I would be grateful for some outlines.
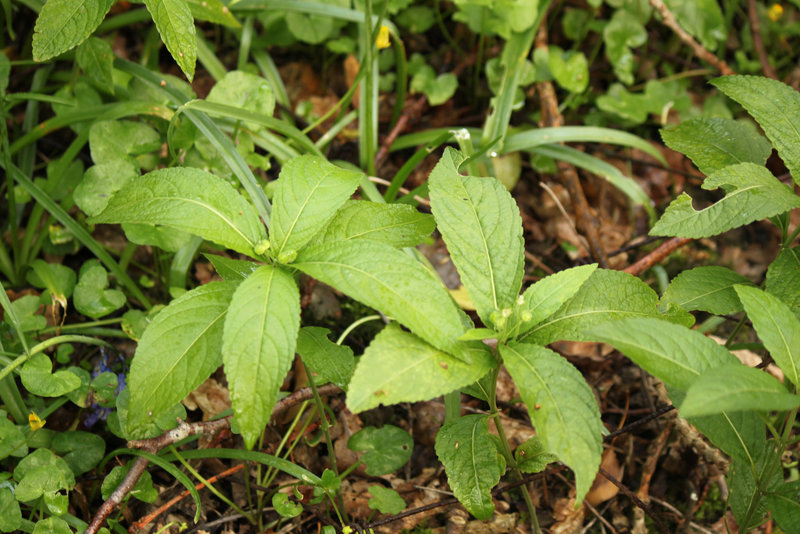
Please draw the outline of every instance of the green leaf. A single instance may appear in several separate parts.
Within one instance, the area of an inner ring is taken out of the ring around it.
[[[548,464],[558,461],[558,457],[552,454],[546,450],[540,436],[534,436],[521,444],[515,449],[514,454],[517,465],[520,470],[525,473],[537,473],[545,470]]]
[[[300,329],[297,340],[296,352],[300,355],[303,361],[308,367],[317,385],[331,382],[346,390],[352,376],[355,365],[355,360],[352,349],[332,342],[327,336],[331,333],[327,328],[313,327],[305,327]]]
[[[6,55],[2,53],[2,57],[0,57],[0,94],[4,94],[8,86],[11,66],[10,61]]]
[[[195,69],[197,46],[194,23],[187,0],[145,0],[145,4],[152,17],[158,31],[168,50],[189,81],[192,81]]]
[[[679,25],[691,35],[699,40],[704,47],[712,51],[716,50],[719,42],[725,42],[727,35],[726,22],[719,5],[716,0],[665,0],[667,5],[673,13]]]
[[[18,483],[15,492],[15,496],[20,503],[34,500],[45,494],[51,494],[58,491],[71,489],[75,484],[75,477],[65,461],[46,448],[39,448],[21,460],[14,469],[14,478]]]
[[[122,228],[128,241],[134,244],[155,246],[167,252],[175,253],[195,239],[202,240],[193,236],[186,232],[167,227],[157,226],[147,224],[127,223],[123,223]]]
[[[193,17],[197,19],[222,25],[232,28],[240,28],[241,26],[237,19],[234,17],[228,7],[220,0],[188,0],[188,4]]]
[[[767,512],[763,498],[764,494],[775,490],[781,484],[781,470],[780,457],[771,444],[765,443],[757,457],[753,457],[753,461],[745,462],[734,461],[728,474],[728,484],[730,492],[728,503],[741,531],[751,532],[759,526],[763,521]]]
[[[103,40],[95,37],[91,37],[79,45],[75,58],[79,66],[87,75],[91,79],[100,87],[106,89],[110,94],[114,94],[113,69],[113,65],[114,55],[110,45]]]
[[[408,204],[387,204],[358,200],[348,200],[336,213],[332,221],[314,238],[313,243],[340,241],[352,239],[364,239],[378,241],[400,248],[405,247],[412,247],[424,242],[430,242],[430,236],[435,227],[435,221],[430,215],[421,213]]]
[[[77,277],[75,272],[67,266],[55,263],[48,263],[40,259],[36,259],[30,263],[31,270],[26,277],[27,281],[37,287],[46,288],[49,292],[52,299],[58,301],[65,309],[67,302],[67,298],[71,296],[76,284]]]
[[[521,218],[517,204],[502,184],[495,179],[459,175],[459,166],[466,158],[449,146],[429,177],[428,184],[432,211],[452,259],[479,315],[486,326],[493,326],[490,316],[494,312],[512,307],[520,291],[523,271],[524,255]]]
[[[158,491],[153,485],[152,477],[148,471],[144,471],[133,488],[133,489],[126,494],[134,497],[141,501],[148,503],[154,502],[158,496]],[[104,479],[101,488],[101,496],[106,501],[122,482],[132,466],[134,462],[129,462],[125,465],[119,465],[114,467],[111,471]]]
[[[377,484],[369,487],[368,491],[372,496],[368,502],[368,507],[373,510],[378,510],[380,513],[393,515],[398,514],[406,508],[406,503],[397,491]]]
[[[274,111],[276,101],[274,93],[268,81],[260,76],[242,71],[230,71],[213,86],[206,99],[208,101],[232,106],[271,117]],[[246,122],[246,127],[255,132],[264,128],[261,124],[254,122]]]
[[[776,296],[789,306],[795,315],[800,319],[800,247],[795,247],[782,250],[768,268],[766,275],[765,290]]]
[[[245,279],[258,269],[261,265],[253,261],[237,260],[213,254],[206,254],[205,256],[212,264],[214,268],[223,280],[230,281],[241,281]]]
[[[140,341],[131,366],[126,390],[131,392],[128,429],[132,430],[154,423],[158,417],[182,400],[208,377],[222,362],[221,353],[223,324],[230,300],[237,286],[237,282],[212,282],[190,291],[175,299],[154,318],[145,331]]]
[[[589,79],[588,61],[585,55],[581,52],[570,51],[566,52],[558,46],[551,45],[549,48],[548,61],[549,68],[553,76],[560,86],[573,93],[582,93],[588,87]]]
[[[126,301],[125,295],[120,291],[115,289],[108,289],[108,274],[99,261],[93,259],[84,263],[80,270],[78,281],[73,294],[73,303],[77,311],[87,316],[95,319],[109,314],[123,306]]]
[[[672,303],[688,311],[700,310],[717,315],[733,314],[742,311],[742,306],[733,287],[738,284],[753,285],[748,279],[729,269],[718,266],[704,266],[683,271],[670,282],[660,301],[660,309],[665,309],[668,304]]]
[[[10,488],[3,486],[0,490],[0,531],[5,532],[12,532],[17,530],[21,525],[22,516],[20,507],[18,502],[15,498]]]
[[[162,143],[161,135],[146,123],[124,120],[106,120],[93,123],[89,131],[89,141],[92,158],[95,164],[109,163],[121,159],[125,159],[133,163],[139,164],[134,158],[141,155],[160,150]]]
[[[702,173],[709,175],[729,165],[748,162],[763,166],[771,153],[772,147],[768,140],[762,136],[751,122],[720,118],[702,117],[682,122],[678,125],[660,130],[661,136],[667,146],[688,156]]]
[[[413,450],[413,438],[404,430],[392,425],[384,425],[382,428],[366,427],[352,435],[347,442],[347,447],[354,451],[364,451],[360,459],[366,464],[366,474],[373,476],[378,476],[390,474],[406,464],[411,457]]]
[[[105,441],[102,436],[88,432],[80,431],[67,431],[58,433],[54,436],[51,446],[52,450],[62,456],[63,460],[68,464],[75,476],[79,476],[95,467],[103,458],[105,450]]]
[[[546,320],[540,323],[520,338],[526,341],[544,345],[560,340],[588,341],[587,331],[594,326],[612,319],[634,317],[660,316],[657,311],[657,296],[653,290],[639,279],[623,272],[603,269],[596,269],[583,284],[577,293]]]
[[[684,192],[669,205],[662,217],[650,231],[650,235],[676,236],[694,238],[709,237],[758,220],[783,213],[800,206],[800,199],[786,186],[779,181],[764,167],[748,162],[728,166],[709,175],[702,185],[704,190],[724,189],[726,196],[714,204],[699,211],[693,209],[691,197]]]
[[[82,180],[75,189],[73,196],[75,202],[82,211],[90,216],[98,215],[105,209],[110,199],[116,192],[139,176],[139,168],[129,159],[116,158],[93,166],[87,169]]]
[[[725,364],[737,362],[736,358],[722,346],[697,331],[662,320],[651,318],[624,318],[597,325],[587,333],[589,339],[610,344],[647,371],[668,385],[685,392],[691,385],[705,370]]]
[[[49,60],[77,46],[93,33],[103,20],[115,0],[49,0],[44,3],[35,24],[32,46],[34,60],[40,62]]]
[[[72,534],[72,530],[66,521],[58,517],[53,516],[36,522],[32,534]]]
[[[363,177],[363,173],[346,170],[338,167],[318,156],[304,155],[291,160],[284,166],[276,183],[273,201],[272,224],[270,235],[273,250],[277,258],[299,250],[310,241],[312,237],[328,223],[339,208],[353,193]]]
[[[789,410],[800,405],[800,396],[790,394],[782,383],[770,375],[761,370],[748,367],[741,364],[732,364],[716,367],[701,374],[699,378],[692,383],[680,408],[680,414],[685,417],[719,414],[723,412]]]
[[[52,363],[49,357],[41,352],[30,358],[23,366],[20,372],[21,381],[27,390],[32,394],[45,397],[60,397],[80,387],[82,382],[79,377],[65,369],[52,373]]]
[[[544,347],[528,344],[512,343],[508,345],[500,345],[500,354],[525,403],[538,436],[542,438],[546,450],[555,455],[575,472],[577,499],[581,501],[592,484],[599,468],[602,451],[602,435],[603,427],[597,402],[592,391],[578,370],[563,357]]]
[[[780,528],[787,534],[796,534],[800,533],[800,480],[780,484],[772,493],[768,493],[765,497],[766,504],[773,518]]]
[[[35,295],[26,295],[17,299],[11,303],[13,309],[17,316],[21,331],[26,332],[34,332],[42,329],[47,326],[47,321],[45,317],[37,313],[41,305],[39,297]]]
[[[414,335],[402,330],[396,325],[390,324],[376,336],[359,360],[348,388],[347,407],[357,413],[383,404],[388,405],[400,402],[413,402],[427,400],[471,384],[487,373],[495,364],[488,347],[479,342],[462,343],[471,350],[471,363],[466,363],[435,348]]]
[[[126,185],[110,199],[105,210],[89,220],[93,223],[143,223],[167,226],[193,234],[251,256],[257,256],[252,248],[266,238],[265,229],[252,205],[225,181],[207,172],[193,168],[182,167],[157,170],[147,174]]]
[[[278,267],[263,265],[240,284],[233,296],[225,323],[222,348],[223,361],[231,395],[231,401],[236,423],[243,436],[247,447],[252,448],[268,423],[281,386],[294,358],[296,341],[300,320],[300,300],[299,291],[292,276]]]
[[[491,495],[491,489],[498,483],[500,478],[505,472],[505,460],[498,451],[488,431],[488,415],[467,415],[442,426],[436,437],[435,448],[437,456],[445,468],[451,490],[455,496],[473,516],[479,519],[488,519],[494,514],[494,506]]]
[[[628,85],[633,84],[633,70],[634,58],[631,48],[643,45],[647,40],[647,33],[644,27],[637,17],[625,10],[619,9],[614,14],[603,30],[603,37],[606,48],[606,54],[613,66],[614,73],[619,80]]]
[[[296,517],[302,513],[303,509],[302,504],[295,502],[289,500],[289,496],[283,493],[277,492],[271,497],[272,505],[275,510],[281,517],[288,518]]]
[[[800,319],[792,313],[788,306],[775,296],[754,287],[736,286],[735,289],[759,337],[763,342],[775,362],[796,387],[800,387]]]
[[[407,254],[388,245],[361,239],[310,246],[301,251],[293,265],[297,269],[343,292],[352,298],[393,318],[436,347],[449,353],[458,358],[469,357],[461,353],[467,345],[455,340],[468,329],[462,319],[462,314],[440,282],[420,263]]]
[[[715,79],[711,83],[732,99],[742,105],[759,124],[789,170],[796,184],[800,184],[800,94],[789,86],[778,81],[759,76],[728,76]]]
[[[520,329],[520,334],[524,334],[528,330],[552,315],[567,301],[573,297],[596,270],[598,264],[591,264],[567,269],[541,279],[526,289],[523,295],[524,303],[521,307],[524,316],[522,325]],[[531,313],[529,319],[525,313],[525,312]]]

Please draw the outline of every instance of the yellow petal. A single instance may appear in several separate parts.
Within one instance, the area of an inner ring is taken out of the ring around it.
[[[767,13],[768,17],[774,22],[778,21],[782,17],[783,13],[783,8],[781,4],[775,3],[768,8]]]
[[[45,426],[46,420],[42,420],[36,413],[32,412],[29,415],[29,423],[31,430],[35,431]]]
[[[389,31],[388,26],[382,25],[380,28],[376,41],[376,45],[378,49],[382,49],[386,48],[390,46]]]

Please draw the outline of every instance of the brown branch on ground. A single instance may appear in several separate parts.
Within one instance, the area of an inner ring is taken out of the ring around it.
[[[717,69],[721,74],[726,75],[736,74],[734,70],[729,67],[726,62],[718,58],[710,52],[683,29],[678,23],[674,15],[665,4],[662,0],[649,0],[650,5],[661,15],[663,24],[669,28],[687,45],[693,50],[694,54]]]
[[[760,20],[758,12],[757,4],[755,0],[748,0],[748,15],[750,22],[751,30],[755,49],[762,67],[762,70],[765,76],[773,79],[777,79],[777,74],[770,62],[763,42]]]
[[[427,102],[425,95],[421,95],[415,99],[406,102],[402,113],[392,129],[383,141],[381,146],[374,158],[375,169],[380,169],[388,156],[390,148],[399,135],[404,132],[409,125],[419,119],[425,109]]]
[[[637,505],[638,509],[642,510],[652,519],[661,534],[667,534],[670,532],[661,521],[660,517],[653,511],[650,505],[644,502],[626,486],[619,481],[610,473],[601,467],[600,467],[598,472],[613,484],[618,487],[621,492],[629,498]]]
[[[599,224],[587,202],[577,171],[574,166],[562,160],[557,160],[557,166],[559,179],[568,191],[574,207],[577,226],[587,239],[592,257],[603,268],[607,268],[607,260],[600,243],[599,234]],[[540,99],[543,126],[558,127],[563,125],[563,118],[558,109],[558,102],[552,82],[537,82],[537,89]],[[535,49],[547,49],[547,38],[546,25],[542,22],[537,33]]]
[[[154,454],[163,448],[176,443],[190,436],[205,433],[213,433],[230,427],[230,416],[207,422],[188,423],[179,420],[179,426],[155,438],[140,440],[130,440],[127,447],[140,449]],[[96,534],[107,518],[113,511],[122,502],[138,481],[149,462],[145,457],[138,457],[124,479],[117,488],[98,510],[84,534]],[[311,388],[305,387],[278,401],[273,409],[273,417],[302,402],[314,398]],[[319,395],[324,396],[334,395],[341,392],[340,388],[332,384],[328,384],[318,388]]]
[[[694,240],[687,238],[675,237],[661,244],[661,245],[633,264],[624,269],[624,272],[638,276],[663,260],[678,248]]]

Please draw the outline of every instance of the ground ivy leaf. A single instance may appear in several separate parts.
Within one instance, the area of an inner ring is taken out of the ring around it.
[[[170,409],[203,382],[222,362],[220,353],[224,320],[230,300],[237,286],[237,282],[212,282],[192,290],[175,299],[155,317],[145,330],[135,354],[128,377],[128,389],[131,393],[127,428],[132,429],[154,423],[163,412]]]
[[[387,405],[403,402],[413,402],[427,400],[473,383],[488,372],[495,365],[489,349],[482,342],[462,343],[472,351],[470,365],[435,348],[413,334],[402,330],[396,325],[390,324],[374,338],[359,360],[348,388],[347,407],[354,412],[360,412],[382,404]]]
[[[303,509],[302,504],[290,500],[288,495],[277,491],[272,498],[272,505],[275,510],[281,517],[288,518],[296,517],[302,513]]]
[[[512,307],[521,287],[524,257],[521,217],[516,203],[504,186],[496,179],[460,175],[458,167],[466,158],[453,148],[448,147],[429,177],[428,184],[432,211],[452,259],[479,315],[486,326],[493,326],[490,316],[493,312]]]
[[[394,515],[399,513],[406,508],[406,503],[399,493],[393,489],[384,487],[377,484],[369,487],[368,491],[372,496],[368,502],[369,509],[377,510],[381,513]]]
[[[711,82],[727,96],[742,105],[759,124],[789,170],[796,184],[800,185],[800,125],[800,95],[796,90],[781,82],[760,76],[726,76],[715,79]]]
[[[17,530],[21,525],[22,516],[19,502],[15,499],[14,495],[9,487],[2,487],[0,490],[0,531],[5,532],[12,532]]]
[[[443,286],[423,265],[407,254],[386,244],[361,240],[351,240],[310,246],[301,251],[292,266],[313,277],[339,290],[368,306],[377,309],[401,323],[428,342],[458,358],[468,358],[469,354],[461,354],[465,345],[457,340],[467,329],[460,312]]]
[[[733,287],[738,284],[753,285],[750,280],[729,269],[718,266],[704,266],[683,271],[672,280],[660,300],[660,308],[665,309],[668,304],[672,303],[688,311],[700,310],[717,315],[733,314],[742,311],[742,306]]]
[[[266,79],[251,73],[243,71],[229,71],[211,89],[206,99],[208,101],[233,106],[245,110],[271,117],[274,111],[276,101],[274,93],[269,83]],[[247,127],[251,130],[256,131],[263,129],[263,125],[252,122],[246,122]]]
[[[552,454],[546,450],[541,438],[538,436],[534,436],[518,446],[514,452],[515,459],[520,470],[525,473],[537,473],[542,471],[546,468],[548,464],[558,461],[558,457]]]
[[[472,515],[479,519],[489,519],[495,511],[491,495],[491,491],[505,471],[505,460],[498,451],[488,432],[488,415],[467,415],[453,422],[443,425],[436,437],[435,448],[438,457],[444,466],[450,487],[456,497]]]
[[[139,170],[131,158],[117,158],[100,163],[88,168],[84,174],[83,178],[74,190],[73,197],[78,207],[88,215],[93,216],[103,212],[113,194],[139,176]]]
[[[36,522],[32,534],[71,534],[73,532],[68,523],[59,517],[52,516]]]
[[[66,309],[67,303],[67,298],[71,296],[76,284],[77,277],[75,271],[66,266],[55,263],[48,263],[41,259],[37,259],[30,263],[31,270],[27,273],[26,280],[36,286],[46,288],[50,294],[52,300],[59,302],[64,309]]]
[[[35,295],[24,295],[11,303],[18,320],[20,329],[24,332],[34,332],[42,329],[47,326],[47,319],[43,316],[37,313],[41,307],[40,298]]]
[[[314,376],[314,380],[317,385],[331,382],[346,390],[355,366],[355,360],[352,349],[332,342],[327,336],[331,333],[327,328],[313,327],[304,327],[299,330],[296,350]]]
[[[226,376],[229,384],[235,420],[248,448],[252,448],[268,423],[280,388],[293,360],[300,321],[300,300],[298,288],[292,276],[278,267],[263,265],[240,284],[233,296],[225,323],[223,336],[222,353]]]
[[[148,471],[144,471],[132,490],[127,494],[147,503],[151,503],[155,501],[158,496],[158,491],[153,485],[152,477]],[[132,466],[134,466],[132,461],[124,465],[115,466],[108,475],[104,478],[101,488],[101,495],[106,501],[122,482]]]
[[[524,302],[522,306],[522,312],[530,312],[530,318],[524,321],[520,329],[521,334],[543,321],[559,309],[563,304],[577,293],[586,281],[597,269],[597,264],[592,264],[566,269],[541,279],[526,289],[523,294]]]
[[[687,417],[718,414],[723,412],[789,410],[800,405],[800,396],[790,394],[784,385],[775,378],[761,370],[748,367],[738,363],[716,367],[703,373],[692,384],[687,391],[686,396],[680,406],[680,415]]]
[[[229,184],[222,179],[199,169],[182,167],[157,170],[143,176],[126,185],[110,199],[106,208],[98,215],[89,219],[93,223],[143,223],[167,226],[193,234],[251,256],[256,256],[253,246],[266,239],[266,232],[254,207]]]
[[[512,343],[508,345],[500,345],[500,354],[526,405],[534,426],[545,445],[545,449],[556,456],[575,472],[577,499],[582,500],[595,478],[600,464],[602,449],[602,424],[597,402],[592,391],[578,370],[563,357],[545,347],[520,343]]]
[[[59,397],[81,387],[81,379],[70,371],[62,370],[52,373],[52,363],[49,357],[41,352],[31,357],[22,367],[20,373],[21,380],[26,389],[32,394],[45,397]]]
[[[73,293],[73,303],[77,311],[87,316],[95,319],[107,315],[123,306],[126,300],[125,296],[121,291],[114,289],[108,289],[108,273],[98,260],[93,259],[84,263],[80,270],[78,281]]]
[[[669,386],[685,391],[707,369],[728,363],[736,363],[736,358],[722,346],[697,331],[656,318],[622,318],[597,325],[587,333],[589,339],[609,343],[636,363]]]
[[[57,433],[54,437],[50,448],[61,456],[71,469],[75,476],[79,476],[95,467],[102,460],[105,450],[105,441],[102,436],[88,432],[80,431],[67,431]]]
[[[46,61],[63,53],[78,45],[91,35],[104,19],[115,0],[49,0],[43,5],[35,24],[32,46],[34,60],[39,62]]]
[[[800,387],[800,320],[792,312],[787,305],[775,296],[754,287],[736,286],[735,289],[759,337],[776,363],[794,385]]]
[[[522,338],[527,342],[545,345],[558,340],[589,341],[586,331],[593,326],[612,319],[631,317],[659,316],[657,309],[657,295],[653,290],[638,278],[623,272],[603,269],[596,269],[580,287],[579,291],[553,314],[527,332]]]
[[[768,268],[765,283],[766,291],[778,297],[787,304],[796,316],[800,319],[800,247],[795,247],[782,250]]]
[[[192,81],[195,69],[197,46],[194,23],[191,11],[186,0],[145,0],[145,4],[152,17],[158,31],[168,50],[189,81]]]
[[[768,140],[761,135],[752,123],[716,117],[701,117],[682,122],[678,125],[660,130],[661,136],[667,146],[688,156],[702,173],[709,175],[729,165],[748,162],[763,166],[771,153],[772,147]]]
[[[352,435],[347,442],[347,447],[354,451],[364,451],[360,459],[366,464],[366,474],[373,476],[379,476],[392,473],[404,465],[410,458],[413,451],[413,438],[404,430],[392,425],[385,425],[381,427],[366,427]]]
[[[432,216],[419,212],[412,206],[405,204],[387,204],[358,200],[348,200],[338,211],[333,219],[314,239],[314,243],[362,239],[378,241],[400,248],[415,246],[423,242],[428,242],[435,227],[435,222]]]
[[[765,167],[747,162],[728,166],[709,175],[702,185],[703,189],[710,190],[721,188],[726,192],[725,197],[712,205],[699,211],[694,209],[691,198],[685,192],[672,201],[663,215],[650,231],[650,235],[676,236],[692,238],[709,237],[752,222],[783,213],[800,206],[800,199]]]
[[[92,159],[95,164],[109,163],[121,159],[125,159],[140,166],[135,157],[159,150],[162,145],[161,135],[153,128],[145,123],[126,120],[106,120],[93,123],[89,131],[89,142]]]
[[[75,478],[67,463],[61,458],[55,455],[50,449],[40,448],[23,458],[16,466],[14,470],[14,479],[19,482],[14,492],[16,497],[20,502],[32,501],[43,495],[74,488]]]
[[[355,190],[363,177],[362,173],[343,169],[330,163],[322,157],[311,155],[304,155],[291,160],[282,168],[280,176],[275,185],[270,235],[272,249],[276,257],[299,250],[311,240],[313,236],[329,222],[336,212]]]

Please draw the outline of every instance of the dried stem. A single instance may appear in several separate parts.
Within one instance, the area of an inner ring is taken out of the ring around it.
[[[770,62],[763,42],[760,20],[757,7],[756,0],[748,0],[748,17],[749,17],[754,46],[762,66],[762,70],[765,76],[773,79],[777,79],[777,74]]]
[[[625,269],[624,272],[638,276],[652,267],[661,261],[678,248],[692,241],[692,239],[688,238],[675,237],[665,242],[648,254],[636,262]]]

